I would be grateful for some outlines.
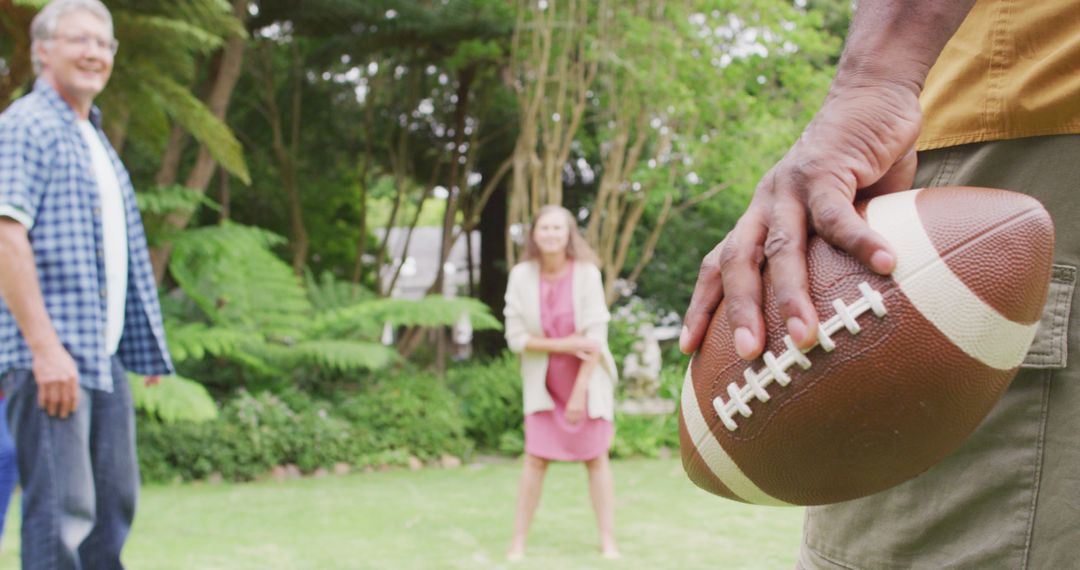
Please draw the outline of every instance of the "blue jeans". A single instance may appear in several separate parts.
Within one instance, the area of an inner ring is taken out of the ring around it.
[[[37,404],[37,385],[29,371],[13,370],[4,375],[2,383],[8,402],[8,421],[15,441],[20,480],[23,484],[21,557],[23,570],[96,570],[121,569],[120,553],[133,521],[139,478],[135,449],[134,413],[126,374],[117,357],[111,361],[115,390],[111,393],[83,388],[78,409],[65,419],[48,416]]]
[[[3,534],[4,525],[9,502],[17,482],[17,469],[14,443],[8,430],[6,418],[6,401],[0,397],[0,538]]]

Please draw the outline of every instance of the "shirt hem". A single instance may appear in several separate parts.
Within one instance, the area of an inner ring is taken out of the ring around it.
[[[948,137],[935,137],[924,140],[919,140],[916,145],[916,151],[926,151],[968,144],[1042,136],[1080,134],[1080,124],[1071,124],[1052,128],[1017,131],[1001,131],[969,133]]]

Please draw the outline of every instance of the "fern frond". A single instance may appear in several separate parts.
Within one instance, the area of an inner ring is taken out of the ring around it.
[[[170,50],[179,50],[186,53],[198,53],[207,54],[220,47],[223,43],[222,36],[195,23],[156,15],[121,13],[115,16],[116,26],[125,30],[123,41],[140,45],[151,41],[155,38],[160,42],[168,42]]]
[[[217,405],[205,388],[197,382],[177,376],[162,377],[158,385],[149,387],[145,386],[143,376],[129,374],[128,379],[135,407],[165,423],[180,421],[204,422],[217,418],[218,410]]]
[[[265,230],[234,224],[223,224],[188,230],[176,236],[169,270],[186,295],[190,297],[215,325],[249,332],[266,339],[278,339],[287,342],[300,339],[313,311],[302,287],[290,268],[270,251],[269,247],[283,241],[279,236]]]
[[[186,88],[164,74],[151,74],[142,78],[160,97],[159,103],[197,140],[204,145],[216,161],[231,174],[239,179],[245,184],[250,184],[250,175],[243,154],[243,150],[239,142],[225,124],[211,113],[209,109]]]
[[[316,310],[321,311],[340,308],[376,298],[376,294],[365,287],[336,279],[331,272],[325,272],[317,279],[309,270],[304,273],[304,283],[309,299]]]
[[[170,353],[175,361],[180,362],[187,360],[199,360],[208,356],[227,357],[235,357],[246,343],[250,341],[251,334],[243,331],[221,327],[212,327],[202,323],[192,323],[174,324],[169,321],[167,328],[167,335]]]
[[[144,215],[150,214],[155,215],[167,215],[175,212],[186,211],[193,211],[200,206],[204,206],[216,211],[220,211],[220,206],[204,194],[186,186],[178,185],[153,186],[141,191],[135,196],[140,212]]]
[[[398,359],[398,355],[395,351],[379,344],[359,341],[337,340],[310,340],[299,343],[293,347],[306,361],[343,372],[366,369],[371,370],[384,368]]]
[[[501,323],[492,315],[489,306],[473,298],[448,298],[432,295],[419,300],[393,299],[381,299],[362,303],[340,309],[331,310],[319,315],[309,330],[309,335],[321,337],[358,335],[371,338],[380,331],[385,323],[389,322],[397,326],[449,326],[455,324],[463,314],[467,314],[474,330],[501,330]]]

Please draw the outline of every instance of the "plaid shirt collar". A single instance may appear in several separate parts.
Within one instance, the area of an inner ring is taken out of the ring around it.
[[[33,92],[37,93],[43,96],[45,101],[49,107],[67,121],[73,123],[81,120],[74,110],[62,96],[56,88],[47,81],[41,78],[37,78],[34,83]],[[90,110],[89,117],[90,122],[98,129],[102,128],[101,111],[96,105],[92,105]]]

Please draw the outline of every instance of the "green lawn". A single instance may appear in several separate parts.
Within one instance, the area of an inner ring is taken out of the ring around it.
[[[617,531],[624,559],[605,562],[597,553],[595,527],[588,501],[584,468],[575,464],[557,464],[549,471],[544,497],[535,521],[525,562],[509,564],[502,558],[510,533],[520,462],[476,465],[450,470],[397,471],[289,481],[243,484],[156,486],[143,488],[136,524],[124,556],[131,570],[178,569],[240,569],[465,568],[655,568],[791,569],[794,564],[803,510],[747,506],[713,497],[690,484],[676,459],[668,460],[631,460],[614,462],[617,491]],[[11,509],[0,558],[0,569],[17,567],[17,509]]]

